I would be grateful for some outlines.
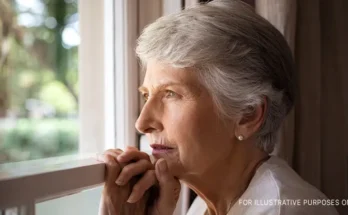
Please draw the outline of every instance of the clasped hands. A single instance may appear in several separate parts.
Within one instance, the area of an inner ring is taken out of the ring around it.
[[[173,214],[180,192],[180,181],[170,173],[167,162],[162,158],[152,163],[148,154],[140,151],[134,147],[127,147],[125,151],[118,149],[109,149],[102,154],[97,156],[97,160],[106,164],[106,168],[105,183],[100,204],[99,215],[169,215]]]

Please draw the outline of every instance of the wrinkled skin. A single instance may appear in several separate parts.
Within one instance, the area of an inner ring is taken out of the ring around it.
[[[106,164],[106,178],[100,206],[99,215],[134,215],[149,214],[153,215],[168,214],[173,214],[180,191],[180,184],[177,179],[167,177],[166,175],[160,174],[158,170],[156,175],[156,165],[152,164],[148,155],[132,147],[128,147],[124,152],[119,149],[111,149],[96,158],[98,160]],[[162,186],[162,193],[159,184],[163,184],[164,181],[166,185]],[[116,184],[117,179],[122,179],[122,183],[118,182]],[[158,176],[160,180],[156,180]]]
[[[144,97],[146,102],[136,123],[137,130],[147,136],[154,149],[153,154],[157,161],[156,163],[151,163],[149,156],[135,148],[128,148],[120,155],[115,154],[117,149],[108,150],[104,156],[117,161],[121,167],[119,175],[108,170],[114,176],[110,183],[115,179],[121,187],[104,194],[102,204],[107,208],[114,207],[116,212],[104,215],[133,214],[168,215],[173,214],[180,191],[179,179],[191,188],[206,202],[211,214],[226,214],[230,207],[247,187],[251,177],[260,160],[264,159],[268,155],[255,146],[258,138],[254,135],[262,123],[266,105],[266,101],[255,109],[253,114],[239,116],[234,119],[224,120],[219,116],[217,108],[209,91],[201,82],[196,72],[189,68],[177,68],[151,60],[147,65],[147,69],[143,84],[139,89]],[[122,202],[132,202],[139,211],[135,212],[124,212],[124,207],[115,200],[114,203],[108,199],[116,199]],[[150,196],[152,187],[158,187],[158,195]],[[140,178],[134,185],[128,184],[130,179],[136,177]],[[238,135],[243,135],[243,142],[237,139]],[[141,204],[146,205],[148,211],[144,213],[144,208]],[[147,199],[154,204],[148,204]],[[160,171],[162,164],[164,171]]]

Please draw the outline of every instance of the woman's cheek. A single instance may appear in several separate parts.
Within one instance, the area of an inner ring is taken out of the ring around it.
[[[183,115],[183,113],[185,110],[175,107],[175,105],[171,105],[165,109],[163,116],[163,121],[165,129],[170,137],[178,135],[180,135],[181,132],[179,131],[184,128],[186,124],[185,119]]]
[[[179,150],[176,151],[178,152],[173,153],[171,156],[166,158],[166,160],[168,164],[169,170],[173,175],[177,177],[181,176],[184,172],[184,170],[183,165],[181,161],[180,154]]]

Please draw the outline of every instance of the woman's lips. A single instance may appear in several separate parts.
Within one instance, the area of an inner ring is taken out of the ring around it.
[[[154,155],[165,154],[169,153],[174,150],[174,148],[163,144],[152,144],[150,145],[153,149],[152,154]]]

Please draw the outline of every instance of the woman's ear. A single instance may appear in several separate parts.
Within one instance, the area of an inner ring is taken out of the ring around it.
[[[250,137],[258,131],[264,121],[268,104],[268,101],[266,97],[264,97],[262,102],[261,104],[254,107],[250,107],[250,108],[244,115],[240,117],[240,119],[236,121],[235,136],[237,139],[241,141],[246,139]]]

